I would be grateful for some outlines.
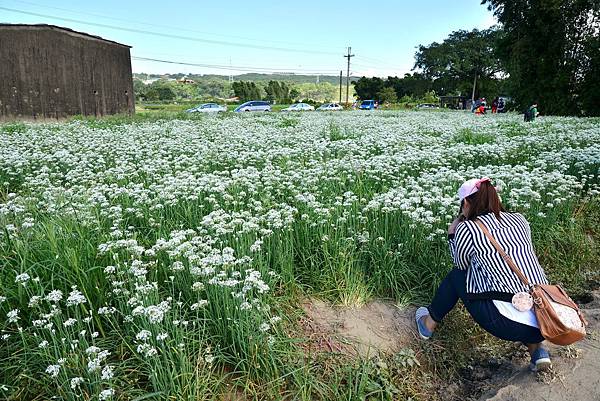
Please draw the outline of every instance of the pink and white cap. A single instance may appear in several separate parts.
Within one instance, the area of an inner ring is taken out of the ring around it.
[[[479,189],[482,183],[487,182],[491,182],[490,178],[485,177],[478,179],[476,178],[465,181],[461,186],[458,191],[459,200],[462,202],[463,199],[479,191]]]

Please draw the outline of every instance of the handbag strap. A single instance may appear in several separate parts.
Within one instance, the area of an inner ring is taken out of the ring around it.
[[[529,281],[512,259],[502,248],[486,227],[481,220],[477,219],[476,218],[475,222],[479,227],[498,252],[503,259],[508,265],[515,274],[516,274],[523,284],[529,288],[531,288]]]

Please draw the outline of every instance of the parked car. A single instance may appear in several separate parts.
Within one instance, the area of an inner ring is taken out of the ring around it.
[[[190,109],[186,110],[187,113],[192,113],[199,112],[203,113],[222,112],[226,112],[228,107],[220,105],[216,103],[205,103]]]
[[[373,110],[377,108],[377,103],[374,101],[376,100],[363,100],[360,105],[359,108],[361,110]]]
[[[440,107],[436,104],[430,103],[421,103],[416,106],[416,108],[423,109],[429,109],[438,108]]]
[[[311,111],[315,110],[314,107],[306,103],[296,103],[294,104],[293,104],[288,107],[281,110],[283,112],[292,112],[307,111]]]
[[[326,103],[322,105],[316,110],[323,111],[338,111],[343,110],[343,107],[340,105],[336,103]]]
[[[234,111],[237,112],[249,112],[254,111],[271,112],[271,106],[269,102],[265,101],[248,101],[238,106]]]

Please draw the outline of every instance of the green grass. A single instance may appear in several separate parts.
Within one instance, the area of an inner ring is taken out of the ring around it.
[[[483,133],[477,132],[470,128],[462,128],[454,137],[454,141],[458,143],[463,143],[469,145],[478,145],[491,143],[495,142],[495,138],[492,135]]]

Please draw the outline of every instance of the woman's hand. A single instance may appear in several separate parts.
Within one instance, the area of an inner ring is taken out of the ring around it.
[[[455,219],[449,226],[448,231],[448,235],[454,234],[457,226],[459,226],[457,225],[463,221],[464,221],[464,217],[461,215]]]

